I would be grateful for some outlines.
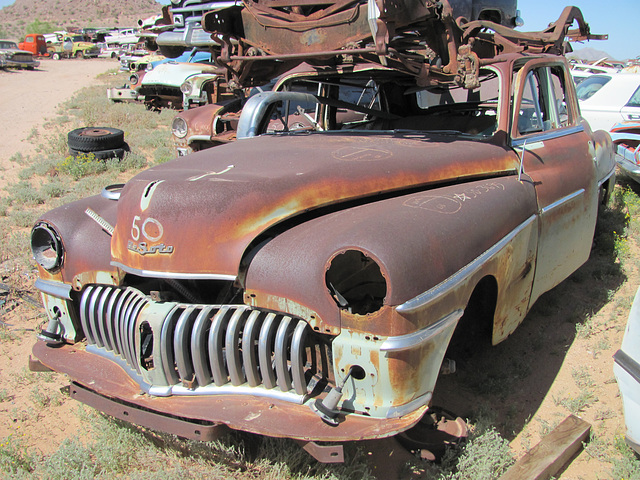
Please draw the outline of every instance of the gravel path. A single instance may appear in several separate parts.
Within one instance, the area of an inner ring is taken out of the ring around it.
[[[58,105],[72,97],[75,92],[90,84],[97,75],[118,67],[118,62],[108,59],[88,59],[84,60],[72,59],[56,61],[43,58],[38,69],[33,71],[12,69],[6,70],[0,69],[0,131],[4,135],[0,147],[0,168],[4,170],[5,180],[17,166],[7,160],[14,154],[20,152],[27,154],[34,152],[34,146],[26,140],[33,127],[39,127],[56,113]]]

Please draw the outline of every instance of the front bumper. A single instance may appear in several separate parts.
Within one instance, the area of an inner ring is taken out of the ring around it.
[[[632,177],[635,181],[640,181],[640,166],[633,159],[633,155],[627,155],[621,154],[622,147],[620,147],[616,156],[616,161],[621,170],[623,170],[628,176]]]
[[[36,68],[40,65],[40,61],[23,61],[8,59],[5,60],[5,64],[4,66],[8,68]]]
[[[127,88],[111,88],[107,90],[107,98],[115,102],[124,102],[143,101],[145,96],[141,96],[135,89]]]
[[[326,424],[307,405],[298,405],[283,400],[245,395],[181,396],[159,397],[141,392],[140,387],[122,368],[110,360],[92,354],[73,345],[51,346],[41,341],[34,345],[33,354],[42,364],[51,369],[68,375],[80,393],[74,396],[78,399],[115,416],[140,425],[190,438],[203,440],[215,438],[217,427],[223,425],[230,428],[273,437],[284,437],[308,441],[345,441],[382,438],[395,435],[415,425],[424,414],[425,408],[420,408],[400,418],[373,418],[365,416],[339,414],[337,427]]]

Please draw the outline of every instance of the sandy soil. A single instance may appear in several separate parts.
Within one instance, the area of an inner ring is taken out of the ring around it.
[[[33,290],[34,279],[31,272],[13,270],[12,261],[0,265],[0,290],[2,301],[0,308],[0,324],[2,336],[0,340],[0,395],[3,399],[0,403],[0,438],[26,439],[30,449],[45,454],[55,451],[63,438],[79,434],[81,427],[75,411],[79,408],[59,391],[69,383],[61,375],[47,374],[43,382],[27,370],[28,360],[38,326],[43,320],[39,297]],[[0,70],[0,130],[5,136],[0,144],[0,187],[15,182],[22,165],[10,159],[19,152],[25,155],[33,154],[36,147],[27,140],[33,128],[40,129],[57,114],[58,106],[69,99],[80,89],[91,84],[97,75],[119,67],[117,61],[98,59],[72,59],[56,61],[44,59],[37,70]],[[0,188],[0,197],[5,192]],[[8,289],[12,292],[5,297]]]
[[[43,125],[45,121],[55,115],[58,105],[72,97],[75,92],[85,86],[90,85],[97,75],[119,66],[116,61],[108,59],[70,59],[57,61],[42,59],[38,69],[31,71],[14,69],[0,70],[0,130],[3,134],[3,140],[0,144],[0,167],[5,169],[4,179],[12,179],[20,167],[15,163],[7,160],[17,153],[28,154],[33,152],[34,147],[27,139],[33,128]]]
[[[587,265],[540,300],[514,335],[497,347],[477,350],[465,366],[470,372],[443,377],[438,383],[434,402],[464,417],[476,417],[481,407],[493,414],[503,436],[509,440],[515,455],[521,456],[570,413],[564,404],[580,393],[580,378],[588,380],[587,390],[594,395],[579,415],[591,424],[595,435],[608,440],[624,434],[621,402],[612,371],[612,356],[620,344],[629,309],[638,284],[638,272],[633,268],[617,275],[606,284],[599,279],[591,278]],[[0,391],[0,438],[25,438],[29,448],[46,454],[55,451],[63,438],[80,434],[86,429],[75,413],[79,405],[58,391],[67,383],[61,375],[51,374],[43,379],[27,371],[27,359],[38,328],[44,317],[33,287],[33,273],[2,269],[0,282],[0,295],[5,290],[4,285],[25,289],[25,296],[13,290],[6,303],[0,306]],[[0,130],[6,134],[0,146],[0,167],[7,182],[23,167],[8,159],[17,152],[30,153],[34,147],[26,140],[33,127],[43,127],[45,120],[55,116],[57,105],[69,98],[80,88],[93,82],[96,75],[118,66],[109,60],[44,60],[37,71],[0,71]],[[373,468],[380,478],[425,478],[418,472],[406,475],[405,462],[411,457],[393,438],[382,441],[367,443]],[[582,452],[558,478],[565,480],[593,480],[607,478],[610,465],[598,454],[607,455],[606,451],[593,448]],[[600,282],[602,291],[615,291],[614,295],[607,299],[587,298],[585,282]],[[577,325],[588,322],[592,332],[586,336],[576,335]],[[578,308],[588,310],[588,314],[576,312]],[[492,378],[487,372],[495,372],[499,378]]]

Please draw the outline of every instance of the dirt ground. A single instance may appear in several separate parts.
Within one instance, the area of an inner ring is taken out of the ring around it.
[[[14,162],[7,161],[13,155],[19,152],[26,156],[34,151],[34,145],[27,140],[33,127],[39,127],[56,114],[58,105],[72,97],[75,92],[85,86],[90,85],[97,75],[120,66],[116,61],[108,59],[70,59],[57,61],[42,59],[38,69],[30,71],[12,69],[0,70],[0,113],[0,130],[3,134],[3,140],[0,144],[0,165],[4,170],[5,180],[10,180],[20,167]]]
[[[631,267],[605,278],[593,278],[587,265],[540,300],[515,334],[497,347],[479,349],[460,369],[460,373],[444,377],[438,382],[434,402],[464,417],[493,416],[503,436],[509,440],[514,454],[520,457],[570,413],[568,405],[586,392],[585,406],[577,414],[591,424],[594,435],[610,445],[614,437],[624,435],[622,404],[612,370],[612,356],[620,345],[630,306],[639,282],[637,269]],[[13,272],[3,269],[1,284],[24,285],[25,293],[19,300],[0,306],[0,322],[5,326],[0,346],[0,438],[27,438],[29,447],[46,454],[55,451],[63,438],[81,433],[84,429],[74,412],[80,407],[58,391],[67,384],[62,376],[52,374],[39,381],[27,370],[27,360],[38,324],[45,320],[32,286],[35,280],[30,272]],[[56,107],[83,86],[91,84],[97,74],[118,67],[112,60],[43,60],[38,71],[0,71],[0,129],[5,134],[0,147],[0,174],[5,185],[17,177],[21,165],[8,160],[17,153],[32,154],[33,147],[28,140],[32,127],[41,127],[56,114]],[[592,442],[592,447],[582,452],[557,478],[568,480],[593,480],[610,478],[606,449]],[[402,470],[406,478],[420,478],[419,472],[408,473],[402,468],[409,455],[393,440],[368,443],[379,478],[399,477]],[[591,294],[585,282],[596,282],[603,290],[616,292],[605,298]],[[497,372],[499,379],[483,372]]]

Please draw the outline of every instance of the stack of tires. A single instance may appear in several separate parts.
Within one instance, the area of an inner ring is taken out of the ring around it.
[[[93,154],[97,160],[103,160],[116,158],[122,159],[127,151],[129,151],[129,147],[124,140],[124,133],[122,130],[108,127],[83,127],[68,132],[68,144],[70,156],[76,157],[80,154]]]

